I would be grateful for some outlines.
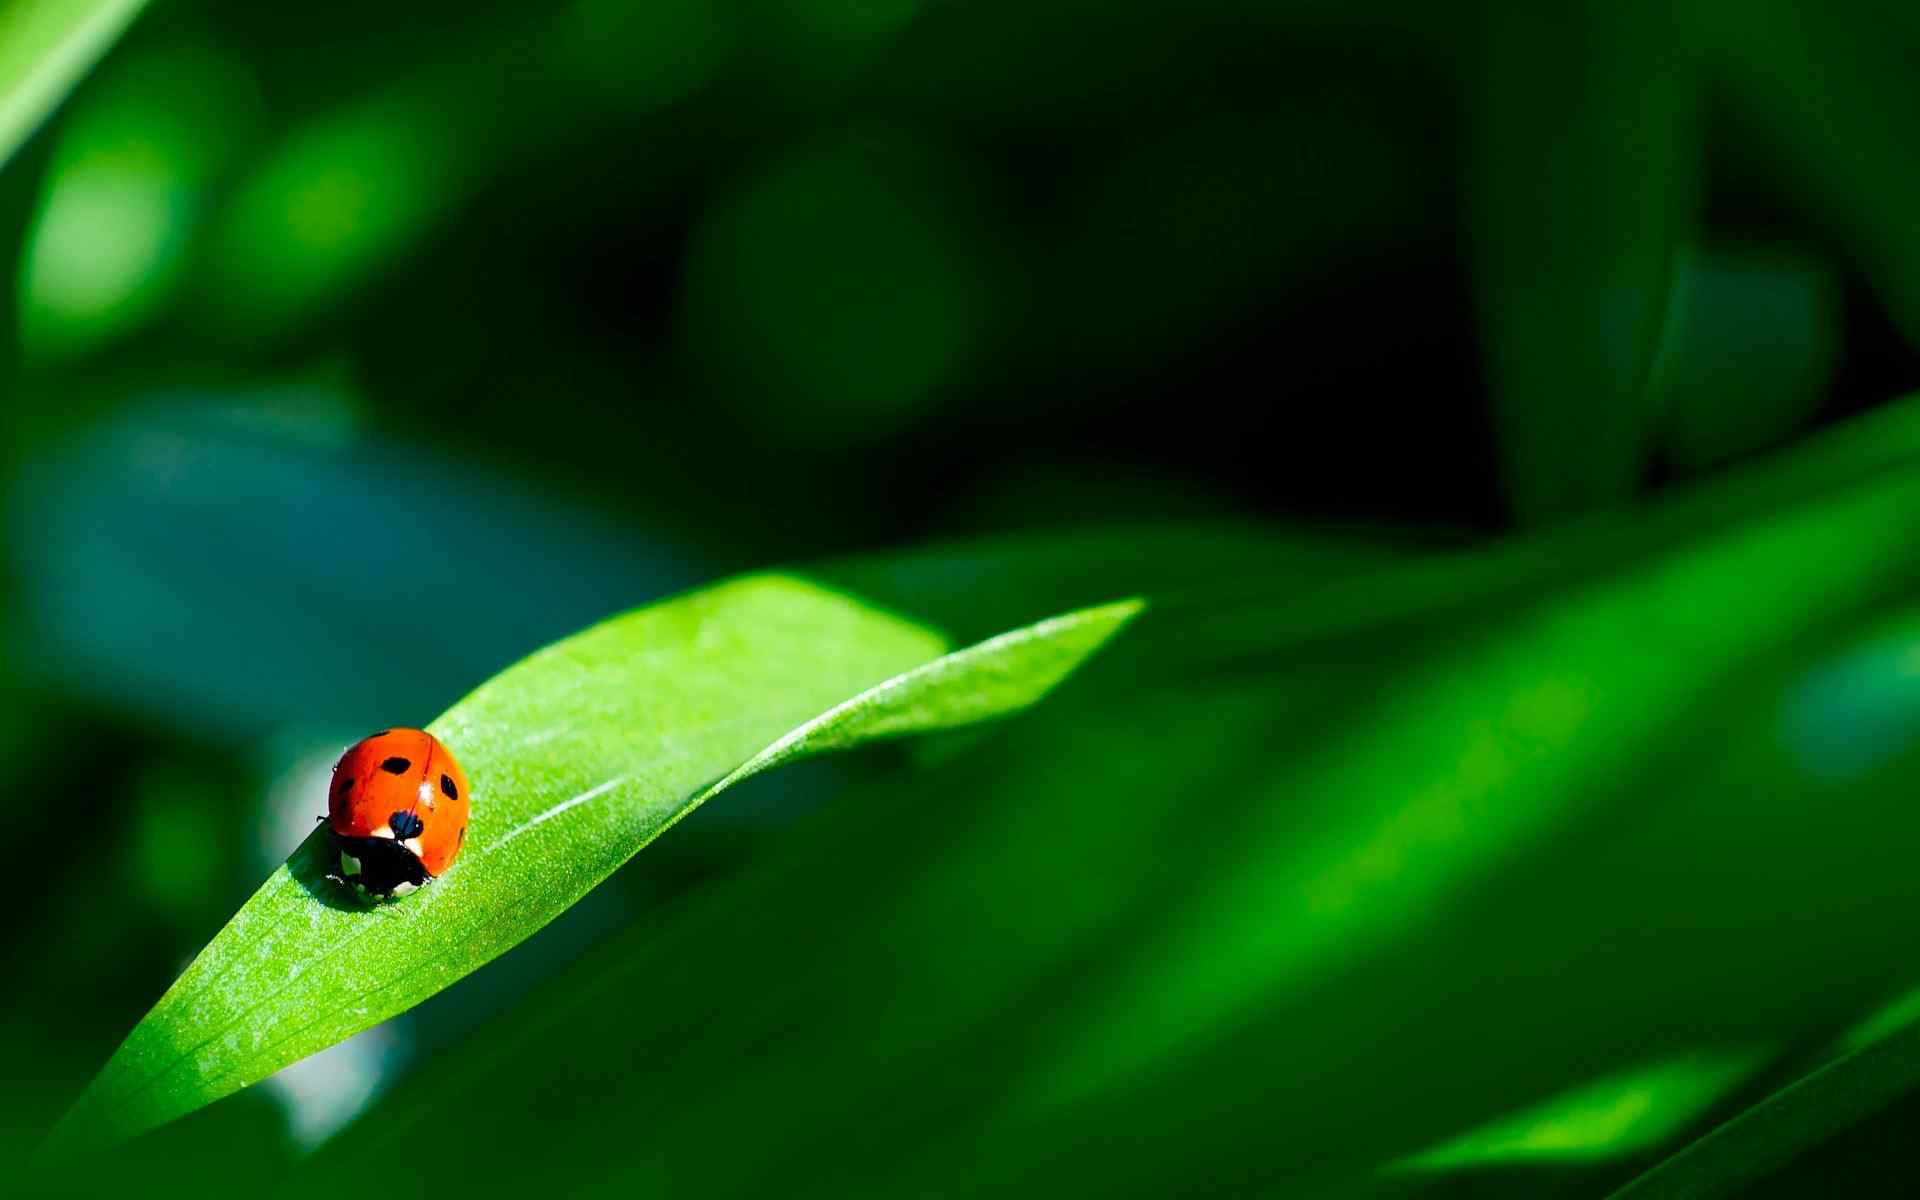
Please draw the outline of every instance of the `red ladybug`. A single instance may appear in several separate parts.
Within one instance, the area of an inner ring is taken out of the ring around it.
[[[328,822],[339,855],[340,881],[352,883],[377,896],[399,895],[443,873],[462,849],[469,811],[468,785],[463,771],[446,746],[427,732],[410,729],[391,729],[371,736],[350,747],[335,765],[330,786]]]

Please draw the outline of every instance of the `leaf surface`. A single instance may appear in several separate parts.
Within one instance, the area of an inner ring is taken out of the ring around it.
[[[431,727],[462,758],[475,800],[466,852],[433,886],[390,905],[363,906],[325,877],[330,865],[326,832],[318,829],[227,924],[126,1040],[55,1134],[53,1145],[128,1137],[180,1116],[412,1006],[508,949],[553,919],[676,820],[730,783],[799,755],[923,729],[944,728],[1009,713],[1034,702],[1133,616],[1140,604],[1129,600],[1054,617],[948,656],[941,634],[798,576],[771,574],[738,579],[615,618],[530,656],[480,688]]]

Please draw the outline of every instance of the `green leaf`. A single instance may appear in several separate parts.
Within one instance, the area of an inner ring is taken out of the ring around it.
[[[1615,1200],[1700,1200],[1729,1195],[1792,1160],[1797,1155],[1875,1114],[1920,1086],[1920,1025],[1912,1024],[1842,1056],[1797,1079],[1706,1134],[1612,1194]]]
[[[317,830],[231,920],[136,1028],[55,1132],[54,1148],[124,1138],[176,1118],[414,1005],[513,946],[559,914],[672,823],[732,782],[793,757],[886,736],[958,725],[1010,713],[1034,702],[1132,617],[1141,605],[1129,600],[1058,616],[944,657],[945,639],[930,629],[794,575],[742,578],[616,618],[539,652],[483,686],[431,726],[460,755],[472,783],[474,807],[466,854],[429,888],[388,906],[356,904],[329,881],[326,833]]]
[[[1680,10],[1694,26],[1698,58],[1732,120],[1748,131],[1789,186],[1795,200],[1810,207],[1847,243],[1849,256],[1872,281],[1884,307],[1910,345],[1920,341],[1920,236],[1909,216],[1920,203],[1920,170],[1908,152],[1912,116],[1920,106],[1920,92],[1912,67],[1911,18],[1901,5],[1823,4],[1808,0],[1712,0]]]
[[[12,0],[0,7],[0,163],[9,158],[145,7],[146,0]]]
[[[1695,85],[1687,58],[1677,53],[1665,10],[1582,2],[1548,11],[1529,4],[1497,3],[1487,7],[1475,108],[1472,208],[1479,307],[1510,503],[1523,520],[1555,518],[1624,501],[1640,486],[1652,421],[1647,385],[1670,288],[1673,255],[1693,221],[1698,167]]]

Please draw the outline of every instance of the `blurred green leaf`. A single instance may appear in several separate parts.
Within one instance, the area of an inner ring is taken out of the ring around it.
[[[1475,105],[1472,205],[1481,320],[1510,503],[1521,519],[1539,520],[1624,501],[1639,488],[1652,420],[1647,384],[1671,282],[1673,259],[1695,216],[1698,132],[1691,59],[1676,51],[1677,27],[1663,7],[1589,2],[1552,8],[1502,1],[1488,6]]]
[[[1393,1170],[1440,1171],[1511,1162],[1550,1162],[1615,1157],[1662,1144],[1765,1064],[1765,1052],[1697,1052],[1610,1075],[1553,1097],[1524,1111],[1503,1117],[1398,1162]]]
[[[1375,1179],[1379,1167],[1619,1072],[1621,1062],[1693,1061],[1702,1071],[1626,1081],[1664,1109],[1659,1121],[1582,1119],[1579,1150],[1594,1159],[1644,1152],[1704,1109],[1759,1049],[1822,1036],[1910,974],[1880,948],[1920,933],[1906,869],[1920,842],[1909,796],[1915,745],[1893,746],[1838,775],[1805,744],[1801,696],[1889,613],[1910,615],[1917,565],[1904,536],[1920,512],[1920,412],[1911,404],[1605,530],[1562,528],[1499,553],[1454,555],[1249,598],[1243,612],[1214,602],[1155,603],[1128,636],[1033,714],[930,772],[896,776],[795,830],[777,859],[715,891],[673,924],[630,928],[382,1106],[313,1161],[300,1192],[321,1193],[434,1136],[465,1192],[513,1195],[546,1180],[586,1194],[689,1187],[710,1195],[998,1193],[1016,1186],[1089,1194],[1160,1194],[1202,1182],[1238,1192],[1314,1194]],[[513,1099],[465,1111],[453,1130],[439,1116],[473,1095]],[[514,1136],[538,1114],[540,1143]]]
[[[21,337],[28,362],[43,363],[86,355],[164,315],[176,298],[189,266],[191,243],[225,174],[261,134],[266,117],[259,87],[246,68],[204,43],[174,43],[119,55],[61,122],[30,236],[20,280]]]
[[[1743,132],[1767,152],[1772,169],[1841,236],[1910,345],[1920,345],[1920,235],[1909,215],[1920,205],[1920,170],[1909,150],[1914,122],[1920,115],[1920,79],[1913,70],[1915,32],[1901,5],[1820,3],[1816,0],[1713,0],[1681,9],[1699,37],[1699,58]]]
[[[1288,807],[1201,875],[1192,897],[1081,1014],[1057,1063],[1028,1083],[1037,1114],[1054,1114],[1128,1093],[1173,1060],[1317,994],[1317,982],[1430,932],[1458,888],[1502,869],[1538,870],[1611,792],[1599,790],[1630,765],[1655,763],[1685,728],[1693,745],[1744,744],[1742,772],[1795,748],[1732,731],[1777,728],[1767,689],[1754,690],[1760,712],[1738,706],[1715,715],[1733,727],[1717,730],[1699,708],[1721,687],[1770,663],[1789,671],[1798,661],[1777,649],[1816,636],[1836,612],[1859,612],[1903,598],[1914,574],[1910,557],[1887,552],[1920,513],[1920,490],[1910,477],[1893,476],[1734,529],[1502,614],[1495,631],[1468,624],[1436,646],[1431,665],[1398,673],[1367,721],[1322,747],[1303,747],[1296,770],[1282,773]],[[1653,822],[1682,824],[1650,839],[1640,870],[1732,817],[1716,806],[1740,789],[1706,786]],[[1767,838],[1777,821],[1746,816],[1747,853],[1730,855],[1756,876],[1817,862],[1810,829],[1783,844]],[[1768,815],[1790,810],[1785,796],[1837,787],[1796,764],[1782,771]],[[1482,940],[1505,923],[1526,926],[1563,906],[1540,899],[1500,922],[1480,916]],[[1654,974],[1637,961],[1587,987],[1636,989]],[[1607,809],[1623,818],[1666,787],[1626,791]],[[1865,802],[1826,826],[1850,836]],[[1302,1028],[1344,1020],[1315,1003]],[[1824,569],[1808,580],[1804,555],[1819,545]],[[1609,915],[1567,906],[1566,925]],[[1861,913],[1848,926],[1857,937],[1876,923]],[[1459,946],[1475,937],[1459,928],[1440,943]],[[1587,868],[1597,856],[1589,849],[1564,861]],[[1559,893],[1563,876],[1540,881],[1542,895]],[[1551,957],[1543,945],[1530,952],[1535,964]],[[1625,1002],[1610,1020],[1625,1024]]]
[[[1837,1042],[1837,1052],[1846,1053],[1865,1048],[1903,1030],[1920,1019],[1920,986],[1909,989],[1876,1010],[1847,1030]]]
[[[0,163],[9,158],[144,8],[146,0],[11,0],[0,8]]]
[[[19,582],[20,613],[8,633],[30,679],[192,735],[251,740],[298,722],[341,729],[423,723],[527,649],[564,636],[637,597],[669,594],[724,573],[693,556],[693,536],[655,519],[640,530],[524,473],[463,460],[438,441],[400,438],[355,394],[326,385],[267,389],[187,390],[126,403],[109,417],[46,439],[23,465],[6,514],[9,569]],[[412,549],[407,570],[385,574],[378,586],[378,619],[370,617],[365,539],[373,532]],[[536,587],[498,587],[501,578],[538,578]],[[72,404],[63,395],[52,419],[71,419]]]
[[[1664,421],[1659,446],[1677,470],[1693,473],[1782,441],[1811,419],[1829,391],[1842,327],[1841,289],[1831,265],[1817,257],[1777,249],[1716,247],[1688,250],[1679,257],[1650,385],[1653,405]]]
[[[1612,1194],[1615,1200],[1701,1200],[1730,1195],[1775,1170],[1803,1152],[1871,1116],[1920,1086],[1920,1024],[1910,1026],[1844,1055],[1799,1078],[1718,1127]]]

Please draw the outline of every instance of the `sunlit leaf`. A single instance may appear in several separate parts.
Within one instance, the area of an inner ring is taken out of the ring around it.
[[[462,977],[544,925],[687,811],[735,779],[795,755],[883,736],[985,719],[1029,705],[1134,615],[1133,601],[1068,614],[950,656],[935,631],[791,575],[746,577],[618,618],[541,651],[479,689],[432,726],[462,758],[474,788],[473,824],[462,859],[425,891],[388,906],[366,907],[329,882],[326,833],[318,830],[240,911],[137,1027],[62,1125],[57,1143],[123,1138],[181,1115],[405,1009]]]

